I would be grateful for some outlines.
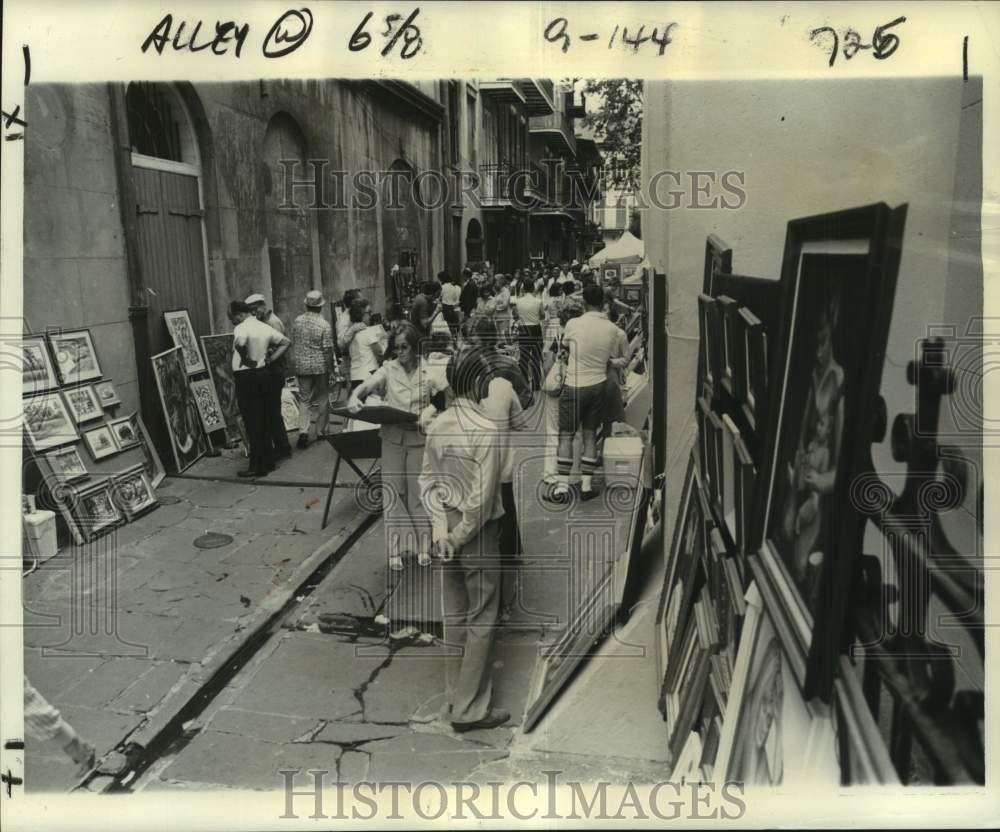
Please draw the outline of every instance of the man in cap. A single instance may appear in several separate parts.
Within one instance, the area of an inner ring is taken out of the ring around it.
[[[299,415],[300,423],[297,447],[301,449],[325,434],[329,415],[328,395],[329,385],[329,375],[334,366],[334,347],[332,327],[322,314],[325,299],[319,290],[311,290],[305,297],[305,311],[294,319],[291,329],[290,369],[297,376],[299,396]]]
[[[290,457],[291,449],[281,412],[281,401],[287,369],[286,362],[280,358],[269,362],[268,367],[270,375],[270,389],[267,412],[267,428],[274,450],[275,457],[280,460]],[[251,295],[244,301],[258,320],[274,329],[281,335],[285,334],[284,325],[268,306],[265,298],[262,294],[256,293]]]
[[[242,477],[263,477],[274,469],[274,450],[268,431],[267,411],[271,386],[270,362],[281,359],[290,342],[288,338],[260,321],[245,302],[233,301],[229,308],[229,315],[234,327],[234,352],[232,364],[238,404],[245,424],[249,449],[249,468],[237,474]]]

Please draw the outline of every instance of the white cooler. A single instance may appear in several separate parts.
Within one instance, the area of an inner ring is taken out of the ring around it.
[[[55,516],[54,512],[46,510],[39,510],[23,514],[25,538],[24,542],[29,553],[41,561],[54,557],[58,552]]]
[[[604,441],[603,452],[603,463],[605,482],[605,487],[621,484],[634,488],[638,487],[643,453],[643,442],[639,436],[610,436]]]

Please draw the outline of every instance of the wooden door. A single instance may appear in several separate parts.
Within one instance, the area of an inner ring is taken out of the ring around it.
[[[207,293],[198,181],[195,176],[155,169],[133,167],[136,195],[138,252],[148,308],[147,327],[148,357],[175,346],[163,321],[163,312],[178,309],[188,309],[196,337],[212,333],[212,325]],[[155,384],[147,382],[139,385],[143,411],[153,440],[161,454],[169,458],[169,443]],[[145,367],[140,369],[139,379],[148,378]],[[143,353],[137,343],[137,357]]]

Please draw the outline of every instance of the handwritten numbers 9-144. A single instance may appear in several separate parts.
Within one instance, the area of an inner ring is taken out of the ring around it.
[[[851,60],[859,51],[872,50],[872,56],[878,60],[885,60],[895,53],[900,44],[900,38],[896,33],[888,30],[905,22],[907,17],[902,16],[875,28],[870,43],[864,43],[860,33],[850,27],[840,34],[832,27],[826,26],[813,29],[810,34],[810,40],[830,49],[829,66],[834,66],[838,53],[842,53],[845,60]]]
[[[665,25],[648,28],[644,25],[630,28],[626,26],[616,25],[607,39],[602,32],[589,32],[577,35],[576,39],[586,43],[598,41],[606,42],[608,50],[618,46],[627,48],[636,54],[644,44],[649,43],[657,47],[659,57],[664,54],[667,46],[672,42],[670,35],[677,23],[673,22]],[[559,46],[564,53],[568,51],[574,38],[569,32],[569,21],[563,17],[557,17],[549,22],[543,34],[546,41]]]
[[[414,23],[420,11],[419,7],[413,10],[404,21],[402,14],[392,14],[383,18],[385,28],[377,32],[377,36],[381,37],[384,43],[380,51],[382,57],[388,56],[398,44],[399,48],[399,57],[405,60],[413,58],[420,50],[423,44],[420,29]],[[368,12],[361,21],[353,33],[348,44],[350,51],[355,52],[363,51],[371,45],[373,37],[367,29],[374,12]]]

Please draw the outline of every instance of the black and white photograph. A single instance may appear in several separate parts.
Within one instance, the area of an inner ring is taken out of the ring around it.
[[[1000,9],[983,4],[535,4],[218,4],[4,3],[0,340],[8,339],[12,441],[0,443],[21,515],[22,559],[0,573],[5,657],[0,714],[3,827],[56,829],[98,813],[109,829],[329,825],[534,828],[740,826],[982,826],[998,815],[986,715],[997,703],[986,658],[993,590],[988,502],[992,438],[984,410],[999,341],[989,295],[1000,187],[995,124]]]

